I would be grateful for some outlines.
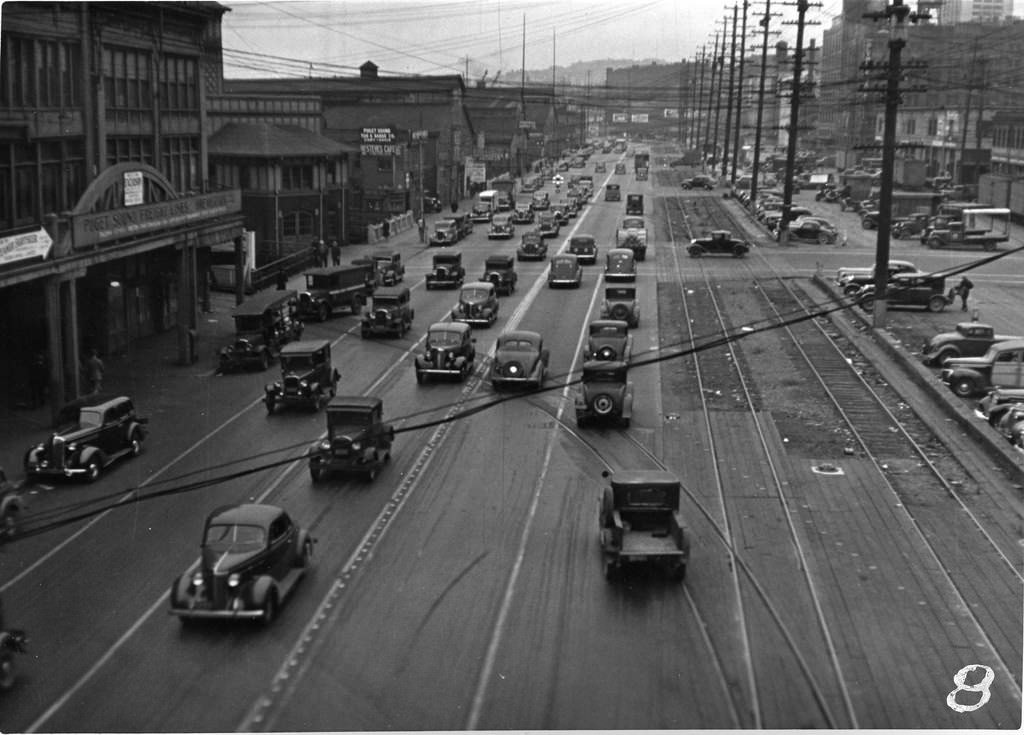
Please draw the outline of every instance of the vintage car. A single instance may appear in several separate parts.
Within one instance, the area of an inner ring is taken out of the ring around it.
[[[383,334],[401,337],[410,329],[414,316],[414,310],[411,305],[411,296],[408,287],[391,286],[378,288],[371,297],[371,302],[364,311],[361,322],[361,337],[366,338]]]
[[[604,274],[605,280],[609,282],[625,281],[630,282],[636,280],[636,256],[633,249],[623,247],[610,249],[606,254],[606,262]]]
[[[600,315],[602,319],[609,319],[626,322],[632,329],[639,326],[639,305],[637,300],[635,287],[627,287],[615,286],[605,288],[605,293],[600,309]]]
[[[448,246],[453,245],[461,239],[456,220],[450,218],[446,218],[435,221],[433,230],[428,243],[431,246]]]
[[[531,205],[532,209],[536,212],[549,210],[550,206],[550,199],[547,192],[540,191],[536,191],[532,194]]]
[[[382,465],[389,460],[395,433],[394,427],[382,421],[382,400],[375,396],[335,396],[326,408],[327,435],[311,447],[309,455],[309,469],[312,480],[317,483],[332,473],[361,474],[369,481],[373,481]]]
[[[372,270],[363,264],[316,268],[305,272],[306,290],[298,294],[297,305],[297,314],[301,319],[310,318],[325,322],[337,309],[346,309],[353,315],[358,314],[373,289],[375,268]]]
[[[284,345],[280,354],[281,380],[265,386],[264,400],[268,414],[273,414],[276,407],[284,405],[303,405],[318,411],[335,393],[340,374],[333,366],[331,358],[331,343],[327,340],[305,340]]]
[[[858,293],[864,286],[874,282],[875,278],[874,266],[866,267],[841,267],[837,270],[836,283],[845,295],[852,295]],[[913,264],[907,261],[897,260],[890,260],[888,266],[888,275],[890,279],[894,276],[901,273],[915,273],[920,270]]]
[[[582,274],[583,270],[577,255],[566,253],[551,256],[547,280],[549,287],[569,287],[580,288],[582,281]]]
[[[946,361],[939,378],[957,395],[964,397],[980,394],[996,388],[1024,388],[1024,340],[1010,340],[993,344],[983,356],[977,357],[954,358]]]
[[[18,680],[14,654],[27,653],[28,638],[24,630],[8,628],[4,619],[2,604],[0,604],[0,692],[7,692],[13,690]]]
[[[170,612],[184,623],[198,618],[250,619],[269,624],[276,618],[280,606],[291,594],[311,564],[315,540],[308,531],[295,523],[282,508],[264,504],[240,504],[220,507],[209,514],[204,525],[199,568],[180,575],[170,587]]]
[[[625,210],[626,215],[641,216],[644,214],[644,198],[642,194],[631,193],[627,194]]]
[[[559,202],[551,210],[555,220],[557,221],[559,228],[569,226],[571,217],[570,212],[570,208],[567,202]]]
[[[493,214],[491,204],[484,202],[477,202],[472,205],[469,216],[473,223],[478,223],[485,224],[490,222]]]
[[[462,214],[452,214],[452,218],[455,223],[460,241],[474,232],[474,223],[469,214],[467,212]]]
[[[602,491],[599,508],[600,544],[604,561],[604,575],[611,582],[626,566],[638,563],[654,564],[663,567],[675,580],[684,581],[690,550],[689,533],[680,510],[681,483],[674,474],[661,470],[621,470],[613,475],[605,470],[601,476],[610,479],[610,486]]]
[[[499,190],[495,197],[495,212],[509,212],[513,209],[514,205],[511,192],[504,190]]]
[[[518,204],[510,217],[513,224],[534,224],[535,216],[533,209],[528,205]]]
[[[892,277],[888,282],[886,292],[886,300],[888,307],[922,307],[933,313],[942,312],[953,300],[945,291],[945,278],[927,273],[901,273]],[[855,297],[858,304],[866,311],[872,311],[875,303],[875,284],[869,283],[856,292]]]
[[[684,190],[698,189],[713,190],[717,184],[716,180],[711,176],[703,174],[699,174],[682,181],[681,186]]]
[[[507,213],[495,213],[492,217],[487,235],[488,239],[495,239],[499,238],[510,239],[515,235],[515,226],[512,222],[511,215]]]
[[[498,338],[495,345],[495,353],[491,364],[490,377],[492,387],[497,391],[513,386],[528,386],[538,389],[543,386],[549,360],[549,352],[544,346],[542,337],[538,333],[524,330],[503,332]]]
[[[724,254],[736,257],[744,257],[749,250],[749,244],[742,240],[732,237],[731,232],[724,230],[713,231],[707,236],[693,239],[687,249],[688,256],[696,258],[709,254]]]
[[[425,287],[427,291],[435,288],[459,288],[465,280],[465,269],[462,264],[462,252],[443,252],[432,255],[432,270],[425,275]]]
[[[24,457],[24,470],[29,481],[44,477],[82,478],[87,482],[94,482],[99,478],[103,470],[122,457],[135,457],[141,453],[148,419],[138,417],[130,397],[95,395],[77,400],[66,405],[59,411],[55,429],[47,439],[29,449]]]
[[[571,237],[567,251],[569,254],[576,255],[581,265],[591,265],[596,264],[598,255],[598,248],[595,237],[589,234],[579,234]]]
[[[8,480],[6,473],[0,466],[0,538],[16,531],[22,514],[26,507],[25,497],[19,486]]]
[[[607,173],[606,163],[604,162],[596,162],[594,168],[594,173]]]
[[[633,250],[638,260],[645,260],[648,238],[648,231],[645,220],[639,216],[629,216],[624,218],[616,231],[615,242],[617,247],[629,247]]]
[[[620,162],[615,164],[614,171],[615,174],[627,174],[627,168],[625,163]]]
[[[611,201],[621,201],[621,190],[619,184],[606,184],[605,187],[604,201],[608,202]]]
[[[552,238],[557,237],[560,233],[561,224],[559,220],[551,210],[541,212],[538,218],[538,231],[543,238]]]
[[[423,211],[437,213],[442,211],[443,207],[441,199],[436,193],[429,190],[425,190],[422,197]]]
[[[604,360],[628,363],[630,359],[633,339],[627,321],[601,319],[591,322],[588,326],[588,333],[587,342],[583,355],[584,361]]]
[[[574,397],[576,424],[581,428],[591,422],[614,423],[625,428],[630,425],[634,395],[633,384],[627,381],[628,365],[624,361],[585,361],[582,368],[581,385]]]
[[[1024,337],[1008,335],[998,335],[991,325],[978,322],[961,322],[956,325],[953,331],[936,334],[926,341],[922,349],[921,360],[926,365],[940,367],[949,359],[961,357],[977,357],[985,354],[992,344],[1009,340],[1020,340]]]
[[[890,232],[893,239],[908,239],[921,236],[928,228],[931,217],[930,213],[926,212],[917,212],[906,216],[894,218],[890,227]]]
[[[462,286],[458,301],[451,311],[451,320],[457,322],[462,322],[475,326],[491,326],[497,320],[500,306],[493,283],[481,281],[468,283]]]
[[[548,249],[547,244],[544,239],[537,230],[532,230],[522,235],[520,244],[517,249],[516,256],[517,260],[521,261],[526,260],[542,260],[546,258]]]
[[[373,258],[376,263],[376,270],[380,279],[381,286],[394,286],[404,280],[405,267],[401,260],[401,254],[393,251],[375,252]]]
[[[820,220],[801,218],[791,223],[789,230],[789,241],[796,242],[813,243],[823,245],[830,245],[835,244],[838,238],[838,231],[834,228],[825,227]]]
[[[1003,412],[995,426],[996,430],[1012,445],[1024,449],[1024,403],[1012,404],[1008,409]]]
[[[518,277],[515,268],[515,258],[511,255],[502,254],[488,256],[485,261],[484,272],[480,280],[492,283],[496,293],[507,295],[514,293]]]
[[[446,377],[464,380],[473,372],[476,357],[475,340],[471,335],[471,328],[468,324],[460,322],[441,322],[431,325],[428,330],[423,350],[415,356],[416,382],[421,384],[429,377]]]
[[[1004,412],[1016,405],[1024,404],[1024,388],[994,388],[977,402],[974,413],[977,417],[987,421],[993,427],[998,423]]]
[[[296,303],[296,292],[289,290],[276,290],[255,294],[232,312],[235,328],[235,338],[233,343],[222,348],[219,353],[218,371],[223,373],[242,368],[256,366],[265,371],[283,345],[290,341],[300,339],[304,324],[293,316]]]

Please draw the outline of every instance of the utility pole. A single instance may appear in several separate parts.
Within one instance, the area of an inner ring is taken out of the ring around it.
[[[787,141],[786,176],[784,183],[782,213],[779,224],[779,243],[783,246],[788,245],[789,225],[792,207],[793,185],[793,170],[795,166],[797,137],[799,118],[800,97],[802,82],[803,39],[806,13],[810,6],[809,0],[798,0],[797,5],[798,16],[796,45],[794,52],[794,62]]]
[[[704,85],[704,79],[706,63],[706,47],[702,45],[701,50],[699,80],[698,95],[695,109],[696,115],[695,119],[691,121],[691,139],[693,142],[693,147],[700,152],[704,141],[700,132],[701,125],[700,112],[703,107]]]
[[[734,93],[736,54],[736,39],[738,16],[738,5],[733,5],[732,35],[730,49],[729,79],[724,147],[722,162],[722,175],[723,181],[727,176],[730,151],[730,144],[733,106],[732,101]]]
[[[712,142],[712,147],[711,151],[712,159],[717,162],[717,141],[718,109],[716,105],[714,111],[715,115],[712,115],[713,100],[716,100],[715,71],[718,61],[718,32],[716,31],[715,38],[714,51],[711,60],[711,72],[709,85],[708,102],[708,108],[706,121],[704,138],[706,147],[708,142]],[[715,132],[712,138],[712,119],[714,119]]]
[[[906,20],[916,21],[930,17],[926,14],[913,13],[901,0],[895,0],[880,12],[868,13],[863,16],[875,20],[886,19],[889,24],[889,57],[887,65],[883,64],[886,73],[885,104],[882,151],[882,169],[880,187],[878,229],[875,264],[875,290],[873,322],[875,328],[884,328],[886,323],[888,267],[889,262],[896,139],[897,115],[900,102],[900,80],[904,70],[901,60],[902,50],[906,44],[907,34]]]
[[[746,48],[747,20],[749,4],[749,0],[744,0],[740,38],[739,75],[739,88],[736,97],[736,119],[734,145],[734,152],[731,170],[731,182],[735,183],[737,176],[737,166],[741,153],[741,138],[740,134],[741,126],[741,115],[744,84],[744,64]]]
[[[758,95],[753,166],[750,197],[748,201],[750,208],[756,207],[760,161],[760,151],[763,120],[765,88],[767,66],[769,27],[771,17],[770,0],[765,0],[765,14],[759,22],[763,29],[761,64]]]

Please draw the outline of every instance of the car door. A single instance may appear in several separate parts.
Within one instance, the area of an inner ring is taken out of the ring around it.
[[[265,562],[266,566],[264,571],[280,581],[292,567],[293,556],[295,528],[287,514],[282,514],[271,521],[268,530],[268,548]]]
[[[126,443],[125,439],[127,432],[124,424],[126,420],[126,404],[118,403],[107,408],[104,413],[102,426],[98,430],[97,443],[104,452],[109,456],[123,449]]]
[[[1022,371],[1024,367],[1024,348],[1012,350],[1006,350],[998,354],[992,368],[991,383],[996,386],[1005,387],[1024,387],[1024,375]]]

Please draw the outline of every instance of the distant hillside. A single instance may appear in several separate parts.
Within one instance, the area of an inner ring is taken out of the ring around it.
[[[599,86],[605,83],[606,68],[620,69],[635,66],[647,66],[653,64],[667,64],[667,61],[647,58],[638,60],[630,59],[609,59],[581,62],[575,62],[568,66],[555,66],[555,79],[557,84],[585,87],[588,83],[592,86]],[[550,84],[552,77],[551,66],[544,69],[527,69],[525,77],[527,84]],[[520,83],[522,71],[518,69],[502,70],[499,82],[499,86],[514,86]]]

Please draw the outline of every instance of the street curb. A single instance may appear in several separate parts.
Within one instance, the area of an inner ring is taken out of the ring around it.
[[[884,351],[907,376],[935,402],[964,431],[975,441],[985,448],[987,453],[1014,482],[1024,485],[1024,455],[1010,449],[1005,442],[994,441],[992,428],[978,420],[975,415],[961,404],[950,399],[952,395],[946,386],[937,380],[936,376],[906,352],[901,343],[883,330],[875,329],[860,308],[854,307],[844,312],[857,320],[876,345]],[[844,303],[846,298],[828,281],[819,274],[815,274],[811,281],[835,303]],[[828,314],[831,323],[848,338],[856,337],[846,320],[838,318],[838,311]]]

